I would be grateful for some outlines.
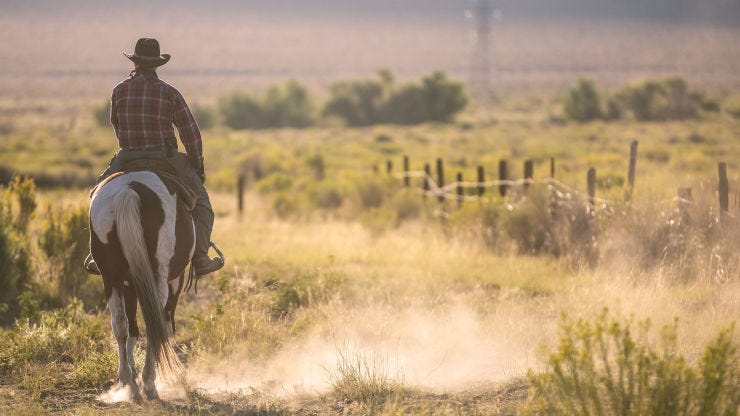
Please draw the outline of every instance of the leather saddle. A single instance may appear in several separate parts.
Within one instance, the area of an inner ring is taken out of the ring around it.
[[[113,179],[126,173],[141,171],[149,171],[157,174],[169,189],[174,189],[179,198],[185,205],[188,211],[192,211],[196,204],[196,196],[192,189],[179,179],[173,166],[168,161],[157,159],[136,159],[123,164],[120,171],[113,173],[98,184],[92,189],[90,195],[94,194],[96,190],[104,186]]]

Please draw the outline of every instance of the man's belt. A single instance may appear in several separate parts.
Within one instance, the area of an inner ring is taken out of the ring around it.
[[[153,147],[141,148],[122,148],[123,150],[130,151],[158,151],[162,152],[166,150],[164,146],[151,146]]]

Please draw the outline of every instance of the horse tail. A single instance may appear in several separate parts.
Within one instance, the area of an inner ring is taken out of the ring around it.
[[[148,346],[154,354],[159,371],[163,377],[172,380],[180,377],[183,373],[182,366],[169,340],[169,335],[163,307],[156,280],[149,258],[141,220],[141,200],[137,192],[129,187],[126,187],[114,197],[113,206],[115,217],[117,234],[133,280],[133,284],[139,300],[145,322]]]

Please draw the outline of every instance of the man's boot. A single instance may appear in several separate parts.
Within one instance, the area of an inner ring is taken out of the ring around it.
[[[192,262],[192,266],[194,267],[196,276],[202,276],[221,269],[224,265],[223,261],[219,257],[213,258],[208,257],[207,253],[201,253],[203,252],[194,254]]]
[[[214,218],[212,209],[208,206],[197,204],[192,212],[195,228],[195,238],[196,236],[195,250],[192,261],[192,265],[196,276],[202,276],[218,270],[224,266],[224,264],[221,258],[209,258],[208,253],[211,244],[210,239]]]

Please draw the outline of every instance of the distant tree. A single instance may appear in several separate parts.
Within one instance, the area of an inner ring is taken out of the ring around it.
[[[219,99],[219,108],[224,120],[225,124],[233,129],[241,129],[254,128],[260,125],[259,121],[262,119],[262,109],[257,100],[248,94],[241,92],[235,92],[230,95]]]
[[[703,94],[690,91],[688,83],[684,79],[676,77],[672,77],[661,80],[649,80],[625,86],[617,94],[618,101],[633,115],[636,120],[646,121],[682,120],[695,118],[699,117],[699,110],[704,107],[707,101]]]
[[[570,88],[563,99],[563,103],[564,111],[567,117],[573,120],[581,122],[587,122],[602,118],[603,114],[601,108],[601,101],[593,81],[589,79],[581,78],[575,86]]]
[[[456,114],[466,107],[468,100],[465,94],[463,85],[462,83],[449,80],[444,72],[436,71],[422,80],[425,105],[427,114],[429,120],[439,122],[451,122]]]
[[[313,118],[314,108],[309,91],[302,85],[294,80],[290,80],[284,87],[272,86],[268,89],[263,102],[263,109],[265,117],[265,124],[272,127],[294,127],[301,128],[309,126],[313,123]]]
[[[362,80],[360,81],[344,81],[336,83],[331,86],[331,97],[324,107],[323,115],[328,116],[334,116],[344,120],[348,125],[355,126],[364,126],[374,124],[380,122],[380,114],[384,103],[385,87],[383,80],[379,81],[373,80]]]
[[[283,86],[271,85],[261,97],[255,97],[242,92],[237,92],[222,98],[219,102],[219,108],[226,125],[234,129],[246,129],[251,128],[256,129],[286,127],[292,127],[301,128],[309,126],[314,123],[314,105],[309,91],[297,81],[291,80]]]
[[[383,119],[389,123],[407,125],[419,124],[430,119],[429,113],[426,103],[426,98],[424,89],[418,85],[412,84],[407,84],[391,95],[384,106],[383,115]]]
[[[416,124],[429,121],[442,122],[451,122],[456,114],[466,107],[468,101],[462,83],[449,80],[443,72],[436,72],[422,79],[422,83],[411,83],[403,85],[399,88],[395,88],[393,75],[387,70],[378,71],[379,80],[347,81],[334,84],[331,89],[332,96],[324,109],[324,115],[338,117],[351,126],[361,126],[379,123]]]

